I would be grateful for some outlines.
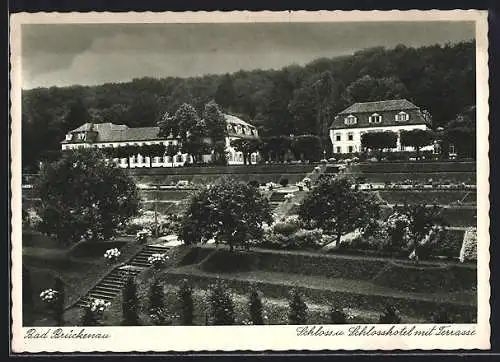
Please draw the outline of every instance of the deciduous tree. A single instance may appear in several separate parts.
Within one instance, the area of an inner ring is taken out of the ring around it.
[[[41,199],[40,224],[40,231],[53,236],[62,244],[69,244],[82,240],[105,240],[115,235],[119,225],[124,223],[131,217],[137,214],[139,201],[138,194],[134,181],[121,169],[112,162],[106,162],[102,154],[97,149],[82,149],[65,152],[60,160],[44,167],[34,188]]]
[[[420,150],[421,148],[432,144],[435,138],[434,133],[429,130],[413,129],[415,130],[401,131],[400,135],[401,139],[401,145],[406,146],[413,147],[417,153],[417,158],[420,159]]]
[[[367,224],[369,220],[377,217],[380,209],[379,201],[370,193],[355,189],[353,184],[348,178],[332,177],[323,177],[318,182],[317,186],[310,191],[305,197],[299,207],[298,213],[300,218],[312,226],[321,228],[331,233],[336,236],[337,243],[340,242],[341,236],[358,228],[363,227]]]
[[[192,197],[181,223],[179,238],[183,240],[185,244],[191,244],[205,242],[213,238],[218,243],[227,243],[232,251],[236,245],[244,245],[251,240],[255,240],[263,236],[263,223],[268,223],[272,221],[270,205],[268,201],[257,188],[229,179],[224,179],[219,183],[211,185],[196,192]]]

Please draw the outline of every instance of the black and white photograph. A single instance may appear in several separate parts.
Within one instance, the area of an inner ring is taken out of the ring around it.
[[[179,344],[186,349],[226,348],[223,340],[210,327],[228,327],[227,348],[256,349],[258,337],[265,349],[322,348],[489,348],[489,295],[488,106],[485,12],[429,12],[391,14],[328,14],[328,20],[289,13],[250,18],[237,14],[185,16],[122,14],[120,18],[86,15],[36,18],[34,13],[17,18],[12,56],[13,100],[13,279],[19,350],[55,348],[93,350],[112,342],[120,351],[163,348],[154,335],[188,338],[184,326],[201,336]]]

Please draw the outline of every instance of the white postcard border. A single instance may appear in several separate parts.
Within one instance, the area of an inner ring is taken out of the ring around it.
[[[186,351],[339,350],[380,350],[439,349],[443,350],[464,349],[489,349],[490,345],[489,224],[489,184],[488,127],[477,127],[477,171],[478,299],[478,324],[452,325],[452,330],[475,331],[475,335],[451,336],[390,336],[350,337],[345,334],[355,325],[341,326],[324,325],[322,331],[344,331],[344,336],[298,336],[297,326],[155,327],[102,327],[84,328],[84,333],[108,334],[110,338],[82,338],[74,336],[81,331],[81,327],[62,327],[68,338],[25,338],[30,328],[22,327],[21,292],[21,219],[21,79],[21,41],[20,32],[22,24],[63,23],[176,23],[223,22],[227,23],[254,22],[398,21],[474,21],[476,25],[476,71],[477,121],[488,125],[488,67],[487,12],[475,10],[431,11],[412,10],[408,11],[390,11],[248,12],[118,13],[20,13],[11,15],[10,23],[11,49],[11,108],[12,124],[11,128],[12,250],[12,352],[79,352]],[[41,328],[37,331],[53,335],[55,327]],[[392,330],[410,329],[413,325],[395,325]],[[435,325],[415,325],[420,329],[440,328]],[[379,331],[388,330],[391,326],[373,325]]]

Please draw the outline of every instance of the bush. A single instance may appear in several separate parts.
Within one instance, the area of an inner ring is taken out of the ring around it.
[[[149,296],[149,305],[150,311],[155,309],[158,308],[163,308],[164,306],[164,293],[163,286],[159,279],[155,278],[152,283],[150,287]]]
[[[289,305],[289,315],[288,313],[289,324],[296,325],[307,324],[307,312],[308,308],[302,297],[301,293],[297,289],[293,289],[290,296]]]
[[[93,326],[97,326],[100,324],[98,319],[95,313],[93,313],[89,307],[85,307],[83,313],[81,320],[81,325],[84,326],[89,326],[89,327]]]
[[[213,325],[234,325],[235,319],[234,304],[231,295],[224,284],[220,282],[218,282],[211,286],[210,291],[209,299],[211,319]]]
[[[273,225],[273,233],[281,235],[288,236],[294,233],[299,230],[299,226],[297,223],[291,222],[279,222]]]
[[[127,279],[122,292],[123,297],[122,306],[123,319],[122,324],[126,326],[135,326],[139,325],[138,310],[139,306],[137,294],[137,286],[133,276],[127,277]]]
[[[259,182],[256,180],[252,180],[248,182],[248,185],[254,187],[259,187]]]
[[[182,282],[178,292],[180,314],[181,320],[182,325],[192,325],[194,317],[194,305],[193,298],[192,293],[193,295],[192,289],[188,282],[185,278]]]
[[[279,180],[279,184],[284,187],[288,186],[289,182],[288,178],[282,178]]]
[[[450,317],[448,313],[445,309],[441,309],[437,311],[432,315],[432,321],[433,323],[442,324],[449,324],[453,323],[453,321],[451,317]]]
[[[57,297],[53,305],[54,311],[54,316],[57,326],[64,326],[64,313],[65,291],[65,287],[63,282],[58,276],[55,280],[54,288],[57,292]]]
[[[330,310],[330,323],[333,324],[347,324],[347,317],[346,313],[339,309],[334,307],[333,306]]]
[[[401,318],[399,313],[395,307],[391,306],[386,306],[384,313],[379,317],[379,323],[382,324],[397,324],[401,323]]]
[[[304,229],[300,229],[296,231],[296,232],[289,236],[287,246],[290,248],[298,249],[311,248],[316,249],[322,247],[322,234],[321,230],[317,229],[309,230]]]
[[[253,325],[262,325],[264,324],[263,315],[263,310],[261,298],[258,291],[254,288],[251,291],[249,298],[249,309],[251,321]]]

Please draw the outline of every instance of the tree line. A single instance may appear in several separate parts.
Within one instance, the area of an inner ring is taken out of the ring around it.
[[[213,100],[221,106],[223,112],[233,114],[255,125],[262,136],[269,137],[310,134],[317,136],[326,141],[329,126],[335,114],[355,102],[374,101],[387,99],[406,98],[432,114],[434,127],[444,127],[475,104],[475,42],[469,42],[413,48],[400,45],[392,49],[377,47],[360,51],[348,56],[317,59],[303,66],[293,65],[277,70],[240,71],[230,74],[185,78],[172,77],[160,79],[148,78],[135,79],[125,83],[112,83],[96,86],[81,86],[41,88],[22,91],[22,108],[23,163],[25,167],[35,165],[41,154],[59,149],[61,141],[67,132],[89,121],[125,124],[131,127],[156,125],[166,113],[174,115],[183,104],[190,104],[199,114],[203,114],[206,104]],[[457,133],[463,133],[463,127],[459,125]]]

